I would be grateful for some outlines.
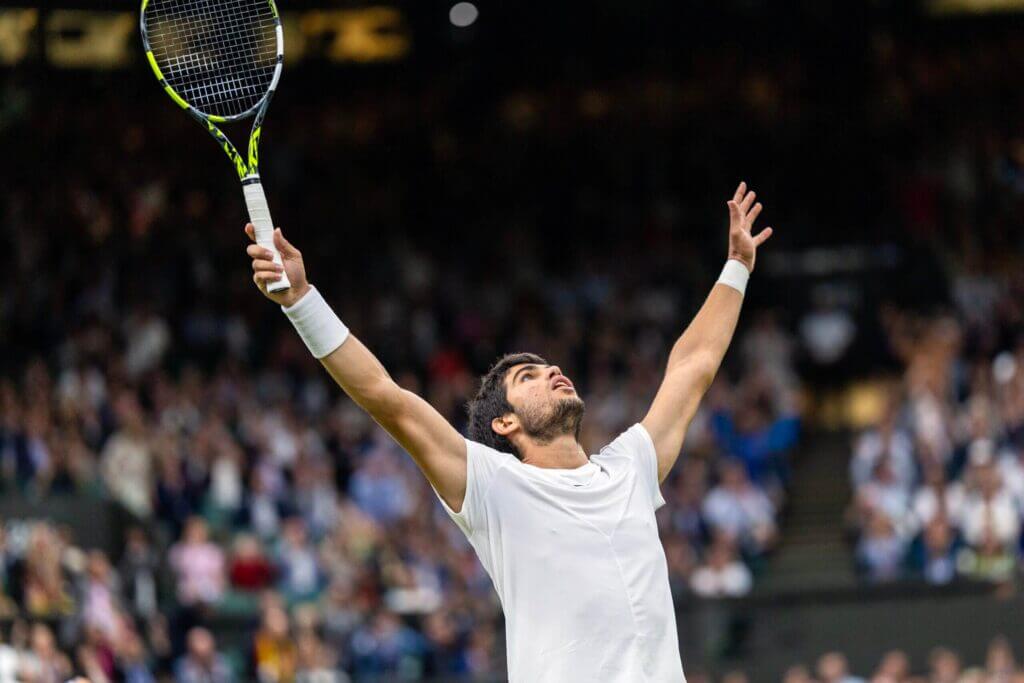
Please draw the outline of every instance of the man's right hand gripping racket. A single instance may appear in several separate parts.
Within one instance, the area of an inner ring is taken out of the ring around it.
[[[281,266],[281,258],[273,242],[273,224],[258,172],[258,149],[263,119],[278,82],[283,64],[283,34],[277,9],[273,0],[142,0],[140,23],[143,43],[149,63],[168,95],[207,129],[231,159],[240,178],[251,222],[255,227],[256,242],[273,253],[275,263]],[[255,116],[250,135],[247,160],[216,125],[241,120]],[[291,287],[283,271],[279,280],[267,283],[268,292],[277,292]]]

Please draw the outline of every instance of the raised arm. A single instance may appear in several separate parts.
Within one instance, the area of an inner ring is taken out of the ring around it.
[[[728,261],[725,270],[696,316],[672,348],[663,381],[647,414],[642,423],[652,437],[657,455],[659,482],[665,478],[677,459],[688,427],[703,396],[710,386],[729,346],[739,317],[747,276],[753,271],[757,248],[772,235],[772,228],[766,228],[754,237],[751,229],[763,205],[754,203],[756,195],[742,182],[728,203],[730,218]]]
[[[332,332],[321,334],[325,348],[314,350],[314,354],[339,386],[408,452],[440,495],[453,510],[461,510],[466,488],[467,469],[465,440],[436,410],[420,397],[398,386],[375,356],[351,333],[343,338]],[[293,312],[312,303],[312,299],[304,300],[305,296],[320,297],[307,282],[301,253],[285,239],[279,229],[274,232],[275,245],[281,254],[283,265],[291,283],[291,289],[271,294],[267,292],[266,284],[280,278],[281,266],[274,265],[269,251],[255,244],[249,245],[247,252],[253,260],[254,280],[263,294],[276,303]],[[310,311],[312,325],[317,325],[317,311]],[[252,224],[246,226],[246,234],[254,239]]]

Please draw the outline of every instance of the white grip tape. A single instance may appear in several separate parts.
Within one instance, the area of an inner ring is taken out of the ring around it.
[[[274,244],[273,238],[274,226],[261,182],[257,181],[243,184],[243,190],[250,219],[255,228],[255,235],[257,244],[272,251],[274,264],[282,265],[282,259]],[[286,273],[282,272],[280,280],[268,283],[267,288],[268,292],[275,292],[290,288],[290,283]]]

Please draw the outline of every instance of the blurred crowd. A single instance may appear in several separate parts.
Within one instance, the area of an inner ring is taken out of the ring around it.
[[[877,582],[913,577],[942,585],[962,577],[1005,583],[1019,572],[1024,514],[1024,234],[1020,229],[1022,149],[1019,128],[1004,117],[1022,102],[1015,96],[1007,100],[1008,110],[971,104],[971,116],[959,107],[967,92],[1001,92],[1008,86],[1002,73],[1011,43],[974,44],[939,55],[924,48],[883,43],[877,47],[878,66],[888,74],[879,87],[892,98],[880,98],[878,116],[896,131],[920,127],[925,120],[938,137],[909,134],[900,146],[913,163],[899,168],[892,186],[904,225],[922,241],[935,245],[948,265],[948,298],[942,306],[927,309],[886,306],[877,313],[884,346],[898,380],[885,390],[885,405],[877,422],[856,436],[849,472],[855,491],[850,520],[856,539],[857,564],[864,578]]]
[[[73,116],[76,83],[62,93],[21,90],[36,121],[19,123],[17,105],[0,112],[0,127],[13,150],[28,143],[25,131],[52,130],[51,145],[68,150],[59,184],[36,166],[0,190],[0,247],[12,256],[0,305],[0,447],[0,480],[6,492],[39,501],[70,495],[115,503],[133,520],[118,551],[81,547],[71,527],[11,518],[7,523],[28,529],[25,543],[9,543],[2,559],[14,671],[48,662],[38,681],[60,680],[69,670],[87,674],[92,681],[314,681],[501,676],[505,670],[500,609],[489,578],[409,457],[332,384],[275,307],[254,289],[245,254],[241,197],[229,171],[196,175],[197,163],[223,164],[219,150],[150,87],[123,129],[103,123],[124,101],[96,101]],[[724,200],[710,213],[662,187],[651,200],[629,187],[602,190],[630,177],[634,151],[629,143],[610,146],[618,158],[569,170],[551,164],[580,154],[608,133],[601,119],[568,143],[557,142],[560,126],[612,105],[607,92],[552,125],[536,109],[557,102],[556,93],[511,96],[477,126],[453,129],[441,114],[425,120],[409,113],[460,104],[443,80],[419,93],[385,91],[351,101],[283,104],[267,154],[267,188],[289,238],[304,252],[311,279],[402,386],[422,395],[461,430],[477,377],[504,351],[529,350],[557,361],[588,401],[582,442],[592,453],[643,416],[662,377],[667,351],[702,303],[726,255]],[[776,542],[789,474],[787,457],[799,436],[795,341],[769,309],[751,316],[687,438],[687,456],[663,487],[667,504],[658,514],[674,592],[710,597],[746,595]],[[563,172],[575,174],[570,203],[556,187]],[[109,145],[82,145],[79,133],[109,136]],[[506,160],[492,175],[480,174],[490,157]],[[551,220],[581,222],[547,233]]]
[[[502,351],[537,351],[562,366],[588,403],[582,440],[591,453],[642,416],[661,378],[666,352],[700,305],[725,258],[725,200],[742,173],[762,193],[783,247],[858,239],[871,243],[906,230],[912,245],[938,243],[954,306],[939,313],[882,308],[882,358],[903,373],[881,421],[858,436],[850,467],[857,498],[850,515],[863,574],[877,581],[912,575],[940,584],[962,575],[1002,580],[1017,569],[1024,495],[1024,346],[1021,342],[1022,269],[1011,258],[1024,159],[1006,121],[992,119],[992,92],[1020,103],[1012,65],[1023,53],[1012,39],[936,53],[880,38],[872,48],[876,68],[863,124],[873,146],[890,151],[878,170],[839,182],[820,168],[857,169],[864,160],[844,88],[818,88],[865,66],[854,53],[844,63],[726,45],[687,55],[688,64],[591,83],[567,62],[565,78],[496,87],[465,68],[330,91],[295,86],[276,102],[263,139],[264,179],[277,220],[304,255],[312,280],[403,386],[422,395],[461,430],[476,378]],[[16,74],[0,86],[0,137],[11,158],[35,159],[40,148],[60,152],[58,164],[27,164],[0,187],[0,347],[0,483],[12,498],[71,496],[113,502],[132,519],[117,550],[84,547],[70,526],[13,517],[6,520],[0,554],[3,616],[0,680],[57,681],[78,672],[94,681],[323,681],[503,675],[504,641],[497,599],[473,552],[405,453],[332,385],[278,312],[255,291],[244,250],[242,197],[221,152],[148,81],[108,75],[61,79],[45,89]],[[686,454],[662,487],[667,505],[657,513],[674,594],[712,597],[746,595],[776,543],[790,475],[788,455],[800,438],[800,367],[838,368],[849,361],[865,322],[830,294],[811,301],[789,281],[789,289],[750,288],[750,306],[727,362],[687,435]],[[865,177],[894,189],[884,221],[835,208],[874,195]],[[838,654],[786,680],[852,683]],[[942,650],[934,682],[989,681]],[[950,105],[964,87],[981,87],[971,128]],[[879,681],[916,681],[894,655]],[[903,289],[942,298],[945,279]]]
[[[905,651],[895,649],[885,653],[874,667],[859,672],[852,669],[845,654],[835,651],[822,654],[812,666],[798,664],[789,668],[781,678],[782,683],[1018,683],[1024,679],[1024,667],[1019,662],[1013,646],[1007,638],[1000,636],[990,642],[983,661],[973,664],[966,661],[953,647],[935,647],[929,652],[925,661],[915,663]],[[743,671],[731,671],[717,678],[720,683],[748,683],[750,679]],[[687,674],[687,680],[693,683],[711,683],[712,677],[699,672]]]

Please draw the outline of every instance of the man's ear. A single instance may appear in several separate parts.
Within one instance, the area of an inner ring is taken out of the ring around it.
[[[512,413],[506,413],[505,415],[492,419],[491,426],[493,431],[502,437],[506,437],[514,431],[518,426],[518,417]]]

